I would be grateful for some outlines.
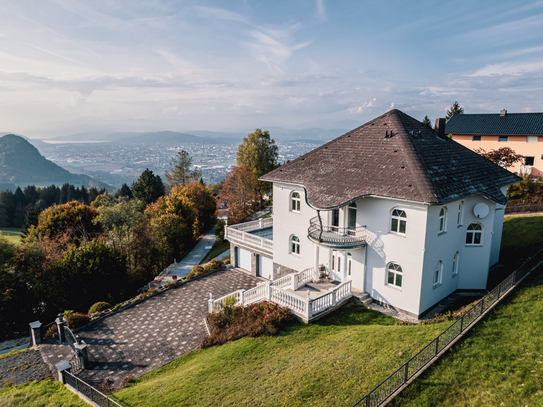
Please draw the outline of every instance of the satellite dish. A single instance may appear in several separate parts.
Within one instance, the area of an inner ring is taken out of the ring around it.
[[[474,206],[473,211],[474,214],[477,218],[482,219],[486,217],[489,213],[489,207],[487,204],[483,203],[479,203]]]

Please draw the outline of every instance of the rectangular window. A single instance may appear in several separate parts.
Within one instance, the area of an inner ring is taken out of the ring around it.
[[[527,136],[527,142],[530,143],[537,143],[538,141],[538,136]]]
[[[525,165],[528,166],[533,166],[535,161],[535,157],[530,157],[526,156],[525,159]]]
[[[508,140],[508,136],[499,136],[499,140],[497,141],[502,142],[507,142]]]
[[[475,135],[472,137],[472,141],[481,141],[481,135]]]
[[[332,212],[332,224],[333,230],[337,231],[337,227],[339,227],[339,209],[334,209]]]

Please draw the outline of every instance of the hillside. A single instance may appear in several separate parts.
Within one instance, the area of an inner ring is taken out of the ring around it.
[[[104,188],[112,188],[104,183],[93,179],[85,175],[73,174],[42,156],[36,147],[22,137],[11,134],[0,137],[0,183],[3,189],[13,189],[17,186],[23,187],[29,184],[42,185],[46,184],[48,185],[53,184],[60,185],[67,183],[77,186]]]

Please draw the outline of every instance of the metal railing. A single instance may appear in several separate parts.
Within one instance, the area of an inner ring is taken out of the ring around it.
[[[73,375],[69,372],[65,370],[62,373],[64,383],[70,386],[78,392],[82,394],[90,400],[101,407],[122,407],[119,403],[113,400],[90,385]]]
[[[63,327],[66,340],[72,351],[76,352],[75,344],[77,343],[75,336],[72,331],[68,326],[64,325]]]
[[[471,308],[416,354],[352,406],[378,407],[386,402],[401,389],[416,375],[427,367],[432,361],[440,356],[451,345],[501,298],[522,280],[536,266],[543,261],[543,250],[541,250],[535,256],[506,278],[496,287],[482,298]]]
[[[315,243],[336,247],[351,247],[364,246],[366,243],[366,226],[347,227],[331,226],[327,225],[323,220],[319,221],[318,215],[310,220],[310,225],[308,229],[308,238]]]

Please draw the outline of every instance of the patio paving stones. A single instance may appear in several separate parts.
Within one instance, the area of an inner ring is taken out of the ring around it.
[[[107,378],[114,381],[114,385],[118,385],[125,376],[138,377],[183,355],[197,348],[202,338],[206,333],[203,319],[207,312],[207,301],[211,292],[215,299],[239,289],[248,289],[257,285],[261,280],[237,269],[227,269],[186,283],[174,289],[168,290],[161,294],[150,298],[132,307],[110,316],[78,332],[89,346],[90,368],[81,372],[79,376],[83,381],[94,382],[102,381]],[[70,360],[73,354],[69,346],[52,343],[40,344],[40,350],[45,361],[51,368],[61,360]]]

